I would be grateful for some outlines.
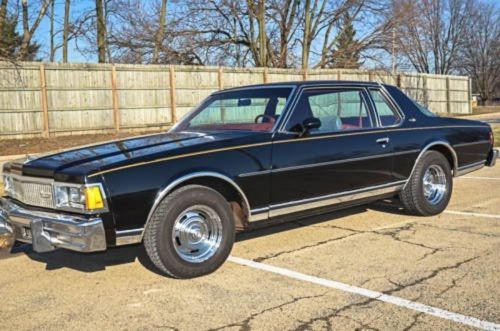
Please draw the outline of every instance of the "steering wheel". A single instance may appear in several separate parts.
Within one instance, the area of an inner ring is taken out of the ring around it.
[[[260,118],[261,118],[265,119],[263,118],[269,119],[270,124],[275,122],[275,118],[269,115],[263,114],[259,114],[261,115],[257,115],[254,120],[255,123],[259,123],[259,122],[258,122]],[[265,122],[261,122],[260,123],[264,123]]]

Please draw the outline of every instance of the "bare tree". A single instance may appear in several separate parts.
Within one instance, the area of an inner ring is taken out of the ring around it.
[[[100,63],[106,62],[106,37],[107,33],[106,28],[106,24],[103,0],[96,0],[96,15],[97,39],[98,61]]]
[[[457,64],[459,49],[462,42],[465,29],[469,23],[472,6],[472,0],[395,0],[393,6],[393,15],[401,18],[397,26],[395,36],[398,50],[407,58],[418,72],[442,74],[449,74],[454,70]]]
[[[154,64],[158,63],[159,53],[160,49],[162,46],[166,28],[166,17],[168,0],[162,0],[159,21],[159,26],[156,35],[153,53],[152,62]]]
[[[4,28],[7,17],[7,10],[8,0],[2,0],[0,4],[0,38],[3,38],[4,32]]]
[[[265,0],[258,0],[257,16],[257,20],[259,27],[259,61],[261,66],[267,66],[267,58],[266,54],[267,50],[267,40],[266,21],[266,17]]]
[[[483,102],[491,100],[494,92],[500,90],[500,13],[498,8],[491,3],[477,3],[471,15],[472,21],[465,30],[464,39],[461,49],[459,67],[468,75],[472,78],[475,88],[479,93]]]
[[[65,0],[64,22],[63,30],[62,51],[63,52],[62,61],[65,63],[69,62],[68,61],[68,43],[70,31],[70,22],[69,24],[70,16],[70,8],[71,4],[70,0]]]
[[[30,20],[29,11],[28,0],[22,0],[22,10],[23,32],[23,37],[20,48],[19,59],[22,60],[26,60],[29,52],[30,43],[32,39],[35,32],[39,26],[49,6],[53,0],[45,0],[41,3],[37,16],[30,27]]]
[[[289,52],[293,51],[294,46],[293,43],[293,39],[299,26],[299,21],[298,17],[301,13],[300,8],[300,0],[287,0],[283,1],[279,0],[275,0],[270,2],[269,12],[270,10],[270,19],[279,27],[279,51],[276,57],[272,59],[274,67],[287,68],[289,61]]]
[[[55,54],[55,44],[54,40],[55,36],[54,26],[55,14],[55,1],[51,1],[50,8],[49,19],[50,17],[50,33],[49,31],[50,39],[50,53],[49,58],[50,62],[54,62]]]

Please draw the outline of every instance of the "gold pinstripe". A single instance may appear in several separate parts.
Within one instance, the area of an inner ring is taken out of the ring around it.
[[[263,146],[273,144],[273,141],[267,142],[241,145],[196,152],[178,155],[162,158],[150,161],[144,161],[114,168],[97,172],[88,176],[90,178],[103,174],[125,169],[139,166],[177,159],[188,157],[208,154],[239,149]],[[280,144],[294,142],[299,142],[332,138],[368,134],[387,131],[393,132],[398,131],[425,130],[448,128],[455,128],[480,127],[482,126],[463,125],[458,126],[438,126],[428,127],[406,128],[392,128],[388,129],[380,128],[377,130],[372,130],[361,132],[351,132],[353,133],[339,132],[331,135],[306,137],[299,139],[293,138],[274,142],[274,144]]]
[[[242,145],[224,148],[220,148],[211,150],[195,152],[167,157],[154,160],[150,161],[144,161],[132,164],[114,168],[97,172],[88,176],[90,178],[98,175],[107,173],[138,166],[161,162],[171,160],[183,158],[193,156],[208,154],[218,152],[244,148],[248,148],[262,146],[272,144],[272,142],[265,142],[261,143]]]

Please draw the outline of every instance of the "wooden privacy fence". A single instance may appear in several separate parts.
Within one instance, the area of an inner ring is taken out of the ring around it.
[[[438,113],[470,113],[470,82],[467,77],[406,73],[391,74],[386,72],[360,70],[332,69],[309,70],[262,68],[232,68],[192,66],[86,64],[24,63],[18,66],[0,62],[0,139],[6,139],[90,133],[104,133],[125,130],[156,130],[169,127],[209,94],[220,89],[260,83],[305,80],[348,80],[375,81],[396,85],[418,101]]]

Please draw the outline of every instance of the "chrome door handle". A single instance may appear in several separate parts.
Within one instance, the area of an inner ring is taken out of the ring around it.
[[[385,144],[389,143],[390,139],[387,137],[383,137],[385,138],[380,138],[375,141],[379,144]]]

